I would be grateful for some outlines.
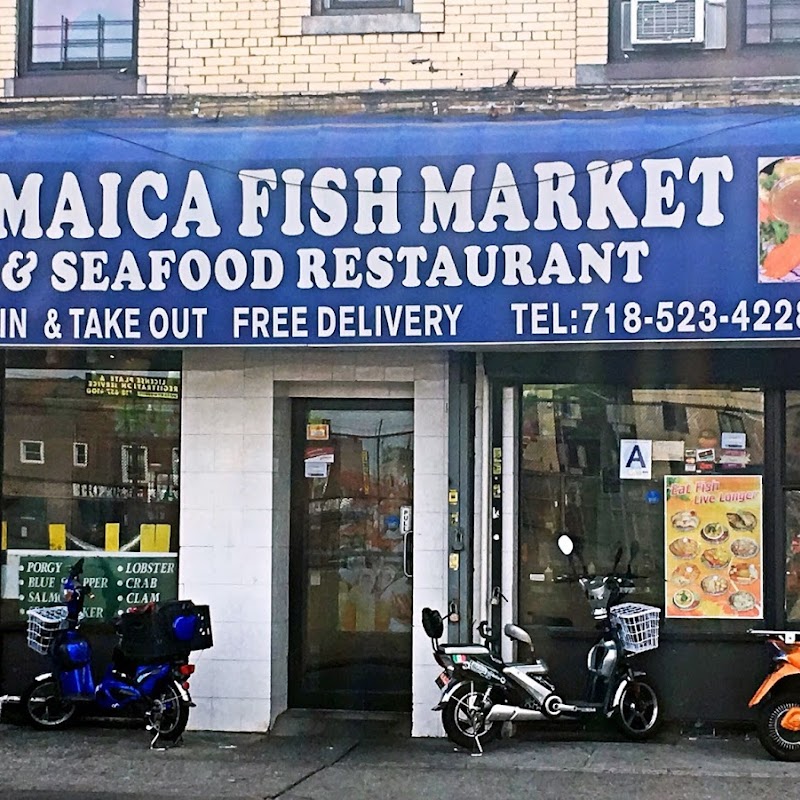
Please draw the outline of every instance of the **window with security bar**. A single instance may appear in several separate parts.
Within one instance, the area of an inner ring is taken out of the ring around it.
[[[767,44],[796,43],[800,42],[800,2],[796,0],[745,0],[746,19],[745,38],[747,44]]]
[[[89,69],[105,70],[112,69],[124,70],[133,64],[135,49],[136,25],[134,0],[61,0],[57,3],[52,0],[20,0],[20,59],[22,71]]]
[[[335,15],[392,13],[409,12],[413,9],[411,0],[312,0],[312,12],[316,15],[323,15],[330,14]]]

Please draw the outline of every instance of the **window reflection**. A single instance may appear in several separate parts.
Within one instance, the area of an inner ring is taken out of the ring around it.
[[[785,606],[787,621],[792,622],[800,622],[800,491],[788,491],[785,496],[786,500],[786,551]]]
[[[523,385],[522,402],[519,564],[520,610],[523,623],[587,627],[593,624],[578,592],[558,579],[567,574],[567,564],[555,545],[559,532],[566,531],[583,544],[583,558],[589,572],[611,571],[618,548],[623,550],[622,567],[627,568],[631,550],[638,551],[631,565],[638,591],[633,600],[664,606],[664,478],[668,475],[699,474],[762,474],[764,457],[763,394],[759,391],[727,389],[632,389],[595,385]],[[642,439],[654,442],[651,480],[620,480],[620,439]],[[734,433],[745,437],[745,451],[730,446]],[[738,622],[701,620],[699,624],[716,628]]]
[[[67,564],[82,556],[87,557],[86,575],[110,591],[99,592],[89,617],[110,617],[117,608],[172,597],[177,589],[175,561],[179,540],[180,359],[174,354],[124,354],[66,351],[8,353],[4,387],[4,440],[0,619],[18,621],[31,604],[58,602],[59,577]],[[26,593],[21,589],[24,566],[32,560],[39,560],[33,572],[49,563],[59,574],[46,585],[25,573]],[[118,582],[115,572],[123,568],[137,577],[149,568],[159,578],[133,578]],[[126,568],[119,559],[142,559],[140,566],[131,561]]]

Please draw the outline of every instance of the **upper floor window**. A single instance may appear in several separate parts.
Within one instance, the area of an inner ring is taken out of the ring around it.
[[[126,444],[121,447],[122,479],[122,483],[142,483],[147,481],[148,475],[148,450],[147,446]]]
[[[32,464],[44,464],[44,444],[42,441],[30,440],[20,440],[20,459],[21,463]]]
[[[20,0],[20,35],[22,72],[46,70],[93,69],[123,69],[133,64],[135,33],[134,0],[63,0],[57,3],[52,0]]]
[[[336,15],[367,14],[395,13],[411,11],[411,2],[407,0],[312,0],[312,13],[316,15],[332,14]]]
[[[800,74],[800,0],[608,0],[609,16],[608,56],[605,64],[578,64],[576,78],[579,84],[658,80],[717,79],[759,77],[769,78]]]
[[[88,466],[88,443],[82,442],[73,442],[73,465],[77,467],[84,467]]]
[[[795,0],[746,0],[746,43],[751,44],[768,44],[789,42],[800,42],[800,4]]]

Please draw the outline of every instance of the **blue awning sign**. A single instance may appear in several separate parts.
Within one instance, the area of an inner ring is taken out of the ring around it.
[[[383,345],[392,344],[481,345],[547,342],[725,341],[796,339],[800,330],[800,188],[800,118],[784,109],[725,112],[657,112],[518,119],[511,122],[383,120],[274,125],[243,123],[197,127],[152,121],[0,127],[0,341],[4,346]]]

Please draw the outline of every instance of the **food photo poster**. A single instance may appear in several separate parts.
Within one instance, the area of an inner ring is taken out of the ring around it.
[[[762,520],[762,481],[759,475],[686,475],[665,477],[665,556],[666,618],[746,618],[759,619],[763,617]]]

